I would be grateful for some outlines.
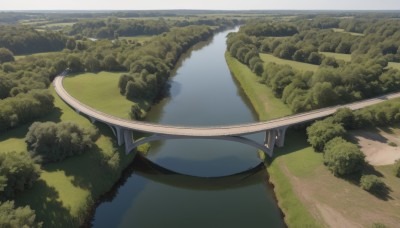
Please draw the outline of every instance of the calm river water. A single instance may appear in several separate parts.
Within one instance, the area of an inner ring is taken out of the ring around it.
[[[283,227],[284,225],[269,185],[266,182],[266,173],[263,168],[234,176],[227,176],[254,168],[260,163],[256,149],[239,143],[214,140],[172,140],[154,143],[147,157],[151,162],[142,159],[133,163],[133,172],[119,188],[111,201],[101,203],[96,210],[92,223],[93,227],[182,228],[232,228]],[[234,30],[217,33],[213,39],[194,48],[183,60],[175,75],[170,81],[169,96],[153,107],[145,121],[176,125],[208,126],[244,123],[257,121],[257,117],[249,105],[240,88],[231,76],[224,57],[226,46],[226,35]],[[262,142],[262,135],[249,136]],[[174,174],[156,166],[162,167],[184,175]],[[218,176],[228,177],[213,178]]]

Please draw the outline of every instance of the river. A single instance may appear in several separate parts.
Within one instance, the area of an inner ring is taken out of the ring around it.
[[[260,162],[255,148],[233,142],[197,139],[182,139],[153,143],[146,160],[141,158],[132,163],[132,172],[123,184],[119,187],[114,196],[109,202],[103,202],[97,207],[92,223],[93,227],[126,227],[149,228],[163,227],[168,228],[202,228],[227,227],[232,228],[283,227],[284,223],[270,187],[267,183],[267,174],[264,168],[254,169]],[[184,57],[175,74],[169,82],[169,95],[154,106],[148,114],[146,121],[175,125],[207,126],[245,123],[257,121],[257,117],[239,86],[231,75],[224,57],[226,46],[226,35],[235,29],[215,34],[212,40],[199,45]],[[262,142],[262,134],[249,136]],[[246,170],[252,171],[236,175],[232,175]]]

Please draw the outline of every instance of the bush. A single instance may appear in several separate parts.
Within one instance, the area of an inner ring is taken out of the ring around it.
[[[400,159],[396,161],[394,165],[394,174],[395,176],[400,178]]]
[[[27,227],[34,228],[38,228],[42,227],[42,223],[41,222],[37,223],[35,222],[36,214],[35,216],[35,211],[31,210],[29,206],[22,207],[18,207],[16,208],[14,204],[14,201],[5,201],[7,202],[0,203],[0,227],[17,228],[21,227],[23,228]]]
[[[324,159],[324,163],[332,173],[336,176],[340,176],[350,174],[361,171],[365,164],[365,156],[359,149],[355,144],[348,142],[341,138],[338,137],[331,140],[327,143],[325,147],[323,159]]]
[[[64,122],[59,123],[47,122],[44,123],[36,122],[31,125],[25,139],[25,140],[31,153],[40,156],[44,162],[62,161],[67,157],[82,153],[86,150],[92,147],[98,135],[96,131],[92,129],[86,129],[81,127],[74,123]]]
[[[361,188],[369,192],[378,192],[386,187],[385,183],[378,177],[375,175],[363,175],[360,180],[360,184]]]
[[[330,140],[336,137],[343,137],[346,133],[345,129],[343,128],[341,124],[331,123],[333,122],[327,121],[317,121],[309,127],[307,128],[308,142],[312,145],[315,150],[319,151],[323,151],[326,143]]]
[[[33,183],[37,180],[40,174],[40,168],[38,164],[34,161],[28,153],[24,152],[6,152],[4,153],[0,153],[0,199],[8,199],[14,197],[18,193],[23,191],[28,188],[32,187]]]

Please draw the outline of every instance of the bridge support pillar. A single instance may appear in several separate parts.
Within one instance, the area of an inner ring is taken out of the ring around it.
[[[118,146],[120,146],[124,144],[125,143],[124,136],[124,129],[118,126],[115,126],[116,135],[117,139]]]
[[[286,131],[287,127],[282,127],[284,128],[280,128],[276,130],[277,132],[276,142],[275,143],[277,147],[282,147],[284,146],[285,136]]]
[[[274,129],[266,131],[264,143],[267,148],[272,152],[274,148],[275,143],[277,135],[277,131]]]
[[[124,129],[123,133],[125,145],[125,153],[128,154],[130,154],[128,153],[136,147],[133,147],[134,143],[133,137],[133,133],[132,130]]]

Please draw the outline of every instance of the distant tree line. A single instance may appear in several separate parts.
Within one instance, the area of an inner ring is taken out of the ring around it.
[[[62,50],[65,46],[66,42],[66,36],[60,32],[41,31],[37,31],[32,27],[20,25],[16,26],[12,26],[0,25],[0,47],[7,48],[15,54],[25,54],[43,52],[58,51]]]
[[[260,77],[260,82],[271,87],[276,97],[280,98],[296,113],[372,97],[382,94],[399,90],[400,80],[400,71],[393,69],[386,69],[388,60],[393,59],[395,54],[385,54],[378,46],[378,54],[372,55],[369,51],[365,53],[358,49],[352,61],[348,63],[324,56],[318,53],[318,45],[325,42],[332,43],[330,34],[341,39],[353,37],[358,43],[363,39],[346,34],[323,30],[306,30],[287,38],[278,38],[250,36],[243,32],[254,27],[244,25],[238,33],[229,35],[227,43],[227,49],[231,55],[246,65]],[[297,71],[287,65],[280,65],[273,63],[269,63],[262,67],[264,65],[259,56],[259,52],[272,52],[279,57],[312,63],[321,66],[314,72]],[[383,39],[396,45],[399,41],[390,36]],[[344,40],[337,42],[339,47],[344,46]]]
[[[109,18],[107,19],[98,19],[92,20],[80,21],[74,24],[70,32],[69,31],[70,35],[81,35],[89,37],[102,38],[118,38],[118,36],[128,36],[151,35],[157,35],[169,31],[169,27],[167,23],[162,19],[156,20],[122,20],[115,18]]]

